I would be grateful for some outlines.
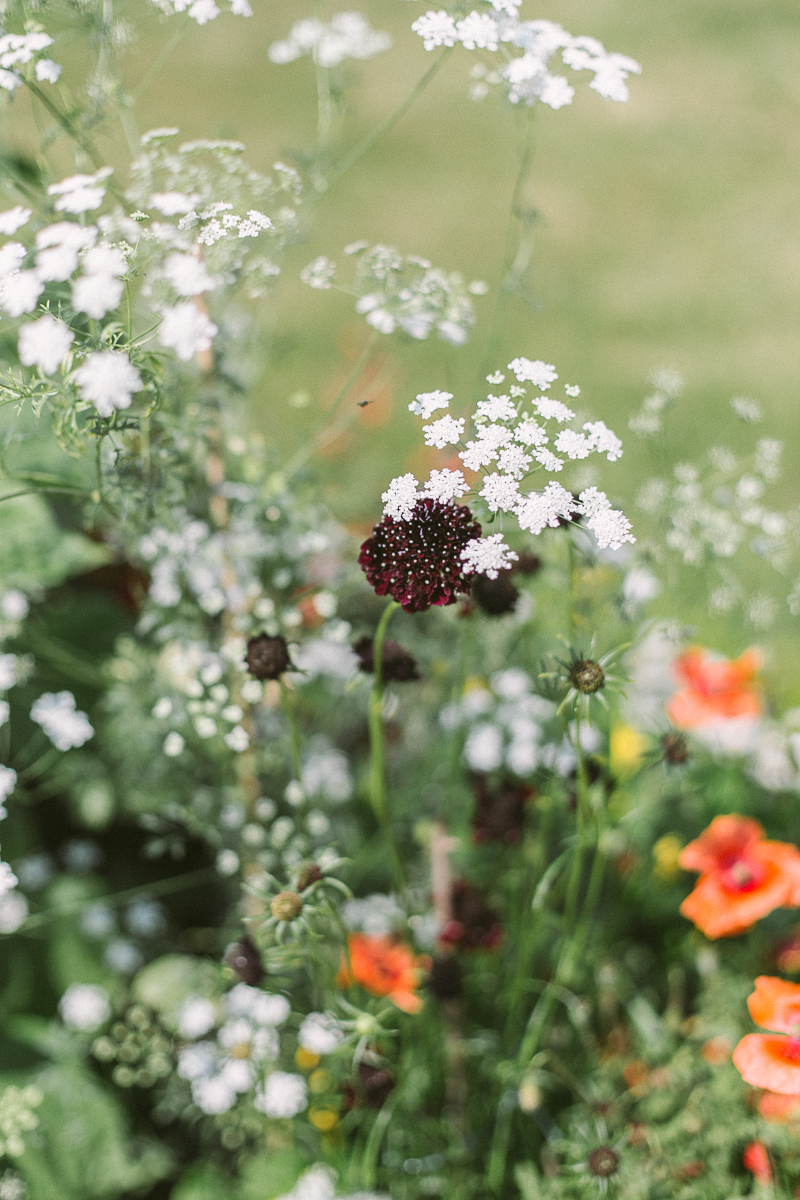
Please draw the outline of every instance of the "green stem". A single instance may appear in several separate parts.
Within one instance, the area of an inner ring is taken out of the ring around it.
[[[26,933],[50,922],[68,916],[78,914],[91,905],[102,903],[113,905],[123,904],[143,896],[161,896],[178,892],[206,883],[217,877],[216,868],[208,867],[180,876],[139,886],[105,896],[87,897],[29,917],[16,932]]]
[[[291,761],[295,779],[300,783],[302,774],[301,753],[301,746],[299,729],[297,724],[296,715],[289,691],[283,679],[280,679],[281,699],[283,709],[289,732],[289,741]]]
[[[324,191],[328,189],[380,141],[402,118],[408,110],[429,85],[451,52],[450,48],[445,48],[442,53],[425,73],[407,96],[391,114],[337,163],[333,167],[324,182]]]
[[[384,687],[382,668],[383,646],[389,622],[393,614],[401,605],[392,599],[384,610],[377,628],[373,645],[373,666],[374,676],[369,703],[370,766],[369,773],[369,792],[370,802],[387,844],[391,857],[396,882],[401,892],[405,887],[404,871],[394,839],[388,811],[385,769],[385,753],[383,711]]]

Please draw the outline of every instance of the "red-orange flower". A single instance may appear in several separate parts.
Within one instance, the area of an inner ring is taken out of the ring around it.
[[[678,863],[683,869],[701,872],[694,889],[680,907],[681,913],[694,922],[709,939],[738,935],[777,907],[794,907],[800,905],[800,852],[791,844],[763,839],[763,827],[757,821],[734,814],[715,818],[699,838],[687,845],[680,853]]]
[[[748,1034],[739,1043],[733,1053],[733,1061],[747,1083],[783,1095],[800,1096],[800,986],[775,977],[761,976],[755,980],[755,991],[748,998],[748,1007],[754,1023],[775,1033],[771,1034]]]
[[[702,647],[689,648],[676,662],[674,670],[684,687],[670,698],[666,707],[667,714],[675,725],[684,729],[692,729],[710,722],[734,718],[759,717],[764,707],[760,695],[752,685],[762,661],[760,652],[751,648],[735,660],[714,657]]]
[[[375,996],[386,996],[402,1011],[413,1014],[419,1012],[423,1005],[423,1000],[415,993],[421,981],[421,974],[430,961],[425,957],[415,957],[409,947],[388,936],[372,936],[360,933],[353,933],[348,937],[349,955],[349,966],[345,955],[335,982],[341,988],[356,983]]]
[[[786,1123],[800,1118],[800,1095],[790,1095],[777,1093],[765,1090],[759,1097],[757,1107],[760,1116],[766,1120],[775,1123]]]
[[[753,1174],[758,1183],[769,1185],[773,1180],[773,1172],[769,1153],[763,1141],[751,1141],[743,1152],[743,1166]]]

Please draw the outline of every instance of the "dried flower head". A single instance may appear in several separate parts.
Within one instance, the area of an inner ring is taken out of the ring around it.
[[[285,891],[280,893],[272,899],[270,906],[271,913],[276,920],[286,922],[295,920],[300,914],[303,908],[303,900],[296,892]]]
[[[381,658],[381,673],[383,682],[405,682],[419,679],[416,663],[413,657],[398,642],[388,639],[383,642]],[[374,673],[374,646],[373,639],[364,635],[354,643],[353,648],[358,657],[360,670],[369,674]]]
[[[258,949],[250,937],[246,936],[230,946],[225,955],[225,963],[233,972],[239,981],[251,986],[257,986],[266,975]]]
[[[587,1161],[587,1166],[590,1173],[599,1178],[606,1179],[617,1173],[619,1164],[619,1157],[616,1151],[609,1146],[601,1146],[594,1149],[589,1155]]]
[[[585,695],[590,695],[599,691],[604,685],[605,677],[603,669],[600,663],[591,659],[579,659],[572,665],[569,675],[570,684],[579,692]]]
[[[249,671],[258,680],[277,680],[291,665],[286,639],[281,635],[271,637],[263,633],[248,640],[245,660]]]

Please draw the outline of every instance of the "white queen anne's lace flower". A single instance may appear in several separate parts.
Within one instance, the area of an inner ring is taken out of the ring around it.
[[[431,10],[416,20],[411,27],[412,31],[417,33],[423,40],[425,50],[430,51],[439,46],[453,47],[458,39],[458,33],[454,18],[444,10],[435,11]]]
[[[107,1020],[111,1013],[111,1008],[108,994],[104,988],[95,985],[75,983],[69,986],[59,1002],[59,1012],[65,1025],[72,1029],[84,1032],[95,1030]]]
[[[465,49],[469,50],[480,49],[495,51],[499,48],[499,28],[496,20],[490,14],[473,11],[464,18],[458,21],[456,27],[458,37]]]
[[[446,468],[441,470],[432,470],[428,481],[424,489],[423,495],[440,501],[445,502],[461,497],[470,490],[462,472],[458,470],[451,470]]]
[[[257,1089],[253,1105],[270,1118],[290,1118],[296,1116],[307,1107],[307,1084],[302,1076],[281,1071],[273,1071],[267,1078],[263,1086]]]
[[[0,234],[7,236],[12,236],[18,229],[26,224],[30,218],[32,210],[19,205],[0,213]]]
[[[637,540],[631,535],[631,524],[621,511],[612,509],[609,499],[596,488],[592,487],[580,493],[580,510],[584,515],[584,523],[594,534],[600,548],[620,549],[624,543]]]
[[[67,354],[74,339],[74,335],[67,325],[50,314],[47,314],[37,320],[20,327],[18,343],[19,360],[26,366],[38,366],[46,375],[52,375],[59,367]]]
[[[452,393],[437,390],[432,392],[418,394],[415,399],[408,404],[409,411],[425,420],[429,419],[435,411],[449,407],[449,402],[453,397]]]
[[[65,690],[59,693],[45,693],[34,702],[30,714],[32,720],[39,724],[56,748],[62,751],[81,746],[95,734],[86,714],[76,708],[76,701],[71,692]]]
[[[384,514],[396,520],[409,520],[418,498],[418,481],[411,472],[392,480],[381,498],[384,503]]]
[[[440,449],[451,444],[455,445],[459,443],[464,431],[465,419],[461,418],[456,419],[451,416],[447,415],[430,424],[423,427],[424,440],[426,445]]]
[[[557,527],[561,518],[569,520],[578,507],[572,494],[555,481],[551,481],[542,493],[531,493],[522,500],[516,511],[519,527],[538,535],[546,526]]]
[[[326,1055],[332,1053],[343,1041],[344,1035],[336,1019],[328,1013],[311,1012],[302,1022],[298,1035],[298,1042],[301,1047],[310,1053],[320,1055]]]
[[[364,15],[356,12],[337,13],[328,25],[315,18],[309,18],[296,22],[285,40],[273,43],[269,49],[269,56],[272,62],[281,65],[292,62],[309,54],[319,66],[330,68],[338,66],[347,58],[367,60],[391,47],[392,39],[387,33],[372,29]]]
[[[498,533],[486,538],[474,539],[470,541],[461,553],[465,573],[477,573],[484,574],[490,579],[496,579],[500,571],[510,568],[512,561],[518,560],[518,555],[505,544],[502,534]]]
[[[174,350],[178,358],[184,361],[189,361],[198,353],[208,351],[219,328],[191,301],[185,301],[164,311],[161,325],[159,329],[158,338],[161,345]]]
[[[115,409],[124,409],[130,406],[133,394],[144,386],[140,375],[124,351],[95,351],[88,355],[81,367],[75,373],[75,379],[82,397],[93,404],[101,416],[109,417]]]
[[[558,377],[555,367],[540,360],[533,360],[523,357],[518,357],[508,364],[508,369],[512,371],[520,382],[530,382],[543,391],[547,390]]]
[[[43,287],[36,274],[33,270],[23,270],[4,275],[0,280],[0,308],[13,318],[34,310]]]
[[[56,197],[55,210],[78,214],[98,208],[102,203],[107,190],[101,183],[113,173],[113,168],[107,167],[99,170],[93,175],[77,174],[48,187],[48,194]]]

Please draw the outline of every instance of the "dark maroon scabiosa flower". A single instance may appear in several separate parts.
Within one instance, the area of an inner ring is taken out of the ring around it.
[[[386,516],[376,525],[371,536],[361,546],[359,564],[378,595],[390,595],[408,612],[421,612],[433,605],[442,606],[454,603],[458,595],[469,592],[469,584],[460,555],[470,541],[481,537],[481,528],[468,507],[427,498],[417,500],[407,521]]]
[[[362,1061],[359,1065],[358,1072],[358,1079],[364,1100],[368,1107],[381,1108],[395,1086],[395,1080],[388,1070]]]
[[[513,574],[528,576],[532,576],[538,573],[542,566],[542,562],[539,557],[529,550],[521,550],[519,554],[517,562],[513,564],[511,569]]]
[[[530,786],[505,782],[495,789],[490,789],[486,776],[477,774],[473,779],[476,802],[472,823],[474,840],[479,843],[490,841],[502,841],[511,845],[519,840],[524,826],[526,804],[534,793]]]
[[[414,658],[398,642],[388,639],[382,643],[381,668],[382,682],[405,682],[420,679]],[[372,638],[364,635],[354,643],[353,649],[359,660],[359,669],[368,674],[374,673],[374,643]]]
[[[443,945],[448,945],[467,951],[482,949],[491,950],[499,946],[503,936],[502,927],[495,912],[481,891],[465,880],[457,880],[453,885],[451,902],[452,906],[452,918],[444,928],[439,939]]]
[[[292,666],[286,640],[282,635],[271,637],[263,633],[248,640],[245,660],[248,670],[258,680],[276,680]]]
[[[486,574],[473,575],[470,593],[470,597],[484,613],[490,616],[499,616],[514,611],[520,593],[512,580],[512,571],[509,569],[499,572],[496,579],[490,579]]]
[[[224,961],[240,982],[253,986],[257,986],[265,976],[266,972],[262,964],[258,949],[250,938],[245,936],[227,949]]]

